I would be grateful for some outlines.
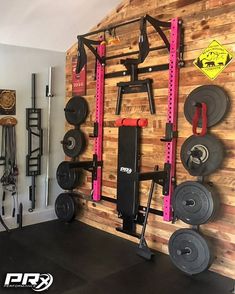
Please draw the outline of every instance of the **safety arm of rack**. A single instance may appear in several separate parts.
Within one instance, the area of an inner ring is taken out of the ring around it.
[[[68,164],[69,168],[84,168],[84,169],[93,167],[93,161],[80,161],[76,162],[69,162]]]
[[[138,173],[137,176],[138,181],[141,181],[152,180],[157,183],[160,184],[164,184],[164,180],[166,180],[168,175],[167,171],[152,171],[154,172],[150,172]]]
[[[93,160],[91,161],[86,161],[70,162],[68,163],[69,167],[69,168],[74,169],[72,168],[77,168],[90,169],[95,167],[102,166],[102,162],[101,161],[97,161]]]

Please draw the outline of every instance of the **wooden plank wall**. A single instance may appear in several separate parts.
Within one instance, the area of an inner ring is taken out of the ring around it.
[[[179,107],[179,135],[177,153],[177,183],[196,178],[190,177],[180,162],[179,153],[181,144],[191,133],[191,127],[184,117],[183,110],[184,101],[189,93],[197,86],[211,84],[222,86],[228,93],[231,99],[231,109],[225,120],[210,131],[222,139],[226,148],[226,156],[222,169],[209,177],[219,189],[221,205],[219,218],[215,222],[201,226],[201,231],[210,238],[213,244],[216,257],[211,269],[224,275],[235,278],[235,158],[235,111],[234,107],[235,99],[235,63],[233,62],[212,82],[193,66],[193,61],[214,38],[233,53],[235,49],[235,2],[231,0],[125,0],[95,28],[97,28],[137,17],[147,13],[161,20],[168,20],[177,16],[183,19],[185,30],[185,56],[186,66],[180,72]],[[157,115],[150,115],[146,95],[142,94],[124,96],[121,117],[144,117],[149,119],[149,126],[143,130],[141,158],[142,171],[149,171],[157,164],[163,168],[164,156],[164,143],[160,142],[160,138],[164,135],[164,129],[166,118],[168,75],[168,70],[141,76],[142,78],[149,77],[154,78],[154,92]],[[116,198],[117,129],[114,125],[114,121],[118,118],[114,116],[117,92],[116,83],[126,78],[114,78],[105,80],[104,154],[103,181],[102,195]],[[84,200],[80,200],[82,208],[76,218],[90,225],[125,238],[136,240],[119,233],[114,229],[121,223],[117,216],[115,204],[107,202],[94,203]],[[150,215],[147,233],[147,240],[150,246],[164,253],[168,252],[167,245],[169,237],[176,229],[188,226],[179,221],[175,224],[164,222],[160,216]],[[116,54],[137,49],[138,26],[135,24],[118,30],[118,34],[121,39],[121,44],[107,47],[107,55]],[[94,69],[94,57],[88,52],[87,99],[90,106],[90,113],[86,123],[81,127],[86,134],[91,133],[94,119],[95,83],[93,79]],[[72,72],[71,61],[78,51],[75,43],[67,52],[66,80],[67,86],[66,100],[70,99],[72,95],[71,76]],[[150,53],[143,66],[161,64],[168,60],[168,55],[165,50]],[[119,60],[113,60],[106,66],[106,72],[114,72],[123,68]],[[162,202],[161,189],[157,189],[152,206],[158,209],[162,209]],[[90,174],[84,176],[83,183],[79,190],[84,193],[88,193],[90,186]],[[150,183],[144,182],[141,186],[141,203],[146,203],[146,198]],[[85,153],[81,156],[81,160],[88,160],[92,158],[92,139],[89,139],[89,144]],[[159,39],[150,27],[149,29],[150,42],[152,46],[160,45]],[[66,129],[72,127],[67,124]]]

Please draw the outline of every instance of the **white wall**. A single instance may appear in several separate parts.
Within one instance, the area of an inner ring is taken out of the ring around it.
[[[54,202],[56,198],[61,191],[56,181],[55,174],[58,164],[63,160],[64,156],[60,142],[64,134],[64,113],[65,81],[65,53],[7,45],[0,44],[0,89],[11,89],[16,90],[16,116],[18,123],[16,127],[17,145],[17,159],[19,171],[18,183],[19,201],[23,203],[24,211],[24,216],[23,221],[24,225],[35,223],[48,220],[55,218],[54,207]],[[26,108],[31,108],[31,73],[36,73],[36,83],[37,107],[42,109],[42,125],[44,132],[44,146],[46,146],[47,112],[47,98],[45,98],[45,88],[48,78],[48,70],[49,66],[54,67],[53,89],[55,95],[52,99],[51,106],[51,154],[50,158],[51,166],[51,179],[50,202],[49,207],[45,208],[45,188],[46,154],[42,157],[42,175],[36,178],[36,208],[34,212],[30,213],[28,211],[30,204],[28,192],[28,188],[31,183],[31,178],[25,176],[26,172],[26,168],[25,157],[27,153],[27,137],[25,111]],[[11,218],[12,202],[11,195],[8,195],[5,204],[6,216],[4,217],[7,223],[11,228],[16,226],[16,219]],[[0,186],[0,207],[1,205],[2,189]],[[0,177],[4,171],[0,166]]]
[[[1,43],[12,45],[23,46],[61,51],[66,51],[70,46],[76,42],[76,36],[79,34],[85,33],[94,26],[116,6],[119,4],[120,0],[81,0],[77,1],[73,0],[58,0],[54,1],[42,0],[37,1],[29,0],[12,0],[8,1],[4,0],[0,0],[0,9],[1,13],[0,22],[0,37]]]

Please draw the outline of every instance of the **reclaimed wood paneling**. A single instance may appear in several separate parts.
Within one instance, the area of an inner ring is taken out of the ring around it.
[[[168,20],[177,16],[183,19],[185,30],[185,67],[180,70],[179,111],[178,125],[179,129],[179,136],[177,150],[177,183],[196,178],[190,177],[180,162],[179,154],[181,144],[191,133],[191,127],[184,117],[183,112],[184,101],[189,93],[196,87],[200,85],[213,84],[221,86],[227,91],[231,99],[231,108],[224,121],[212,129],[211,133],[217,135],[223,142],[226,148],[226,156],[222,169],[210,176],[208,180],[213,181],[220,193],[220,212],[218,218],[215,222],[201,226],[201,231],[213,242],[216,258],[211,269],[224,275],[235,278],[235,166],[235,113],[234,109],[235,97],[235,63],[233,62],[212,82],[193,66],[193,61],[208,44],[214,39],[221,43],[231,52],[235,52],[235,2],[230,0],[125,0],[93,29],[99,28],[143,15],[147,13],[161,20]],[[149,171],[157,164],[162,168],[164,163],[164,143],[160,142],[160,138],[164,135],[164,128],[166,119],[168,76],[168,71],[164,71],[141,76],[154,78],[154,90],[156,110],[156,115],[149,115],[148,102],[145,93],[124,96],[121,117],[146,117],[149,121],[149,126],[143,130],[141,157],[142,171]],[[117,90],[116,83],[127,78],[112,78],[105,81],[104,145],[104,158],[102,194],[116,199],[117,128],[113,124],[117,118],[114,114],[116,102]],[[118,233],[115,228],[120,224],[114,204],[104,201],[97,203],[93,203],[84,199],[78,199],[81,207],[77,218],[90,225],[136,242],[134,238]],[[160,216],[150,215],[147,231],[147,241],[151,247],[163,252],[168,253],[167,243],[170,236],[176,229],[188,226],[179,221],[174,224],[164,222]],[[120,45],[107,47],[107,56],[135,50],[137,46],[138,26],[134,24],[127,27],[123,27],[117,31],[121,41]],[[94,72],[94,58],[88,51],[87,84],[87,94],[86,98],[90,107],[90,112],[86,123],[81,127],[87,135],[93,131],[95,83],[93,78]],[[72,57],[76,56],[77,47],[75,43],[67,52],[66,79],[66,101],[72,97]],[[165,50],[152,52],[142,66],[160,64],[168,61],[168,55]],[[85,173],[82,185],[78,190],[84,194],[89,194],[91,175]],[[106,72],[113,72],[124,69],[119,60],[111,60],[106,67]],[[161,191],[159,187],[155,192],[152,207],[159,209],[163,208]],[[92,158],[93,150],[92,138],[89,142],[86,152],[81,156],[80,160],[88,160]],[[141,203],[145,204],[150,183],[141,183]],[[161,45],[160,41],[154,32],[152,28],[148,28],[150,42],[152,46]],[[72,128],[67,123],[66,129]]]

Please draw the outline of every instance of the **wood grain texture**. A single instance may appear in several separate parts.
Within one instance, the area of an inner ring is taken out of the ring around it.
[[[235,5],[234,0],[125,0],[98,24],[94,29],[141,16],[147,13],[158,19],[167,21],[176,16],[183,18],[185,30],[185,67],[180,70],[179,107],[178,125],[179,135],[177,149],[177,183],[193,179],[182,166],[179,155],[181,146],[184,141],[192,132],[191,127],[184,117],[183,110],[184,101],[189,93],[197,86],[211,84],[222,86],[227,92],[231,100],[230,110],[223,122],[214,127],[211,132],[223,141],[226,152],[225,160],[221,169],[213,174],[209,178],[216,186],[220,195],[220,211],[215,222],[201,226],[201,232],[212,241],[216,257],[211,269],[224,275],[235,278],[235,167],[235,116],[234,112],[235,96],[235,63],[231,62],[223,72],[212,82],[193,66],[193,61],[214,38],[223,45],[233,54],[235,50]],[[141,170],[150,172],[157,163],[162,169],[164,162],[164,144],[159,140],[164,134],[166,118],[168,83],[168,70],[149,74],[143,74],[141,78],[150,77],[154,79],[154,91],[156,110],[156,115],[150,115],[146,93],[125,95],[123,101],[121,117],[147,117],[150,125],[142,131],[141,160]],[[118,129],[113,125],[118,116],[114,115],[117,95],[117,82],[127,80],[127,78],[118,78],[106,79],[105,84],[104,142],[104,157],[102,194],[116,199],[117,140]],[[121,224],[117,216],[115,204],[104,201],[93,203],[79,196],[78,201],[81,207],[77,218],[90,225],[136,242],[137,240],[117,232],[115,228]],[[179,221],[174,224],[164,222],[160,216],[150,215],[147,230],[147,242],[153,248],[166,253],[168,252],[167,244],[170,236],[177,229],[188,226]],[[79,160],[88,160],[92,158],[93,150],[92,139],[88,139],[88,134],[92,132],[95,115],[94,107],[95,97],[94,64],[94,58],[88,51],[87,84],[87,93],[86,98],[89,104],[90,110],[86,123],[80,128],[86,133],[86,137],[89,143],[85,152]],[[121,40],[121,45],[107,47],[107,56],[135,50],[137,46],[138,26],[134,24],[117,30]],[[72,97],[72,59],[77,53],[77,45],[75,44],[67,51],[66,74],[66,101]],[[152,52],[141,66],[161,64],[168,61],[168,53],[164,50]],[[81,187],[77,190],[82,194],[89,195],[91,177],[89,173],[84,172]],[[124,69],[119,59],[108,61],[106,72],[113,72]],[[155,192],[152,207],[158,209],[162,209],[163,198],[161,194],[161,190],[158,186]],[[147,194],[151,183],[145,182],[140,185],[141,197],[141,204],[146,204]],[[152,28],[148,26],[149,39],[152,46],[157,46],[162,44]],[[66,130],[73,127],[65,123]]]

